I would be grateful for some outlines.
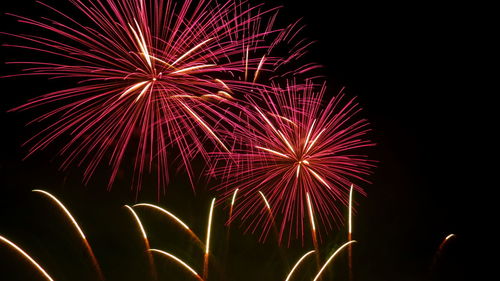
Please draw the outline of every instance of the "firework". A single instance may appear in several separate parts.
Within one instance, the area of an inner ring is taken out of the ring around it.
[[[275,220],[280,232],[279,240],[303,237],[308,213],[314,239],[317,233],[333,229],[334,223],[342,223],[343,212],[340,207],[349,205],[349,187],[356,181],[364,181],[373,164],[366,156],[359,154],[358,150],[374,145],[365,137],[369,130],[367,120],[357,118],[360,108],[354,99],[347,100],[342,91],[322,108],[322,101],[326,89],[324,85],[318,90],[311,84],[302,85],[290,84],[286,91],[281,91],[276,87],[272,93],[262,92],[260,100],[252,100],[253,114],[249,114],[245,128],[241,127],[234,131],[233,137],[237,139],[240,146],[235,148],[232,154],[221,153],[217,155],[231,159],[224,167],[216,168],[214,174],[221,176],[224,182],[215,188],[222,193],[222,200],[230,199],[237,187],[239,200],[232,213],[232,220],[238,218],[245,224],[246,230],[254,232],[260,227],[262,231],[260,238],[265,239]],[[266,207],[273,210],[273,218],[262,213],[261,197],[265,193],[267,197]],[[364,194],[361,188],[354,183],[354,190]]]
[[[320,277],[322,273],[328,265],[333,259],[336,256],[346,247],[352,245],[350,244],[357,242],[354,240],[352,240],[345,243],[334,252],[328,259],[321,268],[313,280],[314,281],[318,280]]]
[[[285,281],[289,281],[292,276],[294,272],[297,268],[302,262],[306,257],[315,252],[315,250],[312,250],[308,252],[301,257],[292,268],[286,278]]]
[[[15,15],[18,21],[40,31],[31,35],[7,34],[23,43],[4,45],[43,53],[37,60],[7,62],[13,64],[28,65],[24,73],[11,76],[42,75],[52,78],[67,78],[69,87],[40,96],[12,110],[16,111],[40,107],[46,110],[34,123],[43,122],[47,126],[27,142],[30,155],[59,139],[63,139],[66,143],[59,152],[65,159],[61,165],[64,170],[74,163],[85,166],[84,179],[86,183],[98,167],[107,163],[111,168],[108,188],[112,185],[123,167],[122,163],[131,150],[136,155],[130,168],[134,188],[140,189],[144,173],[156,173],[159,190],[169,182],[168,165],[172,160],[166,153],[173,148],[179,153],[176,158],[186,170],[191,181],[194,173],[189,162],[199,155],[208,165],[210,158],[206,150],[227,151],[230,147],[217,131],[231,130],[239,108],[238,97],[248,95],[258,88],[267,86],[257,83],[264,72],[279,77],[287,74],[278,70],[303,56],[309,44],[302,40],[294,40],[300,27],[295,23],[283,28],[274,28],[277,9],[268,9],[233,0],[221,3],[209,0],[191,1],[147,0],[71,0],[70,2],[81,14],[71,15],[40,1],[54,16],[37,20]],[[274,50],[290,41],[289,55],[274,55]],[[304,73],[316,66],[305,64],[292,73]]]

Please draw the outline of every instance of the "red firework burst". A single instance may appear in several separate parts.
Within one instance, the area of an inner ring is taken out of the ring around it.
[[[63,136],[70,138],[60,152],[65,158],[62,167],[66,168],[75,162],[86,165],[84,177],[86,183],[98,166],[107,160],[112,169],[109,186],[114,182],[127,151],[135,151],[134,186],[140,189],[143,174],[157,168],[159,187],[168,184],[168,168],[167,149],[176,146],[183,164],[192,180],[191,160],[198,154],[209,162],[206,143],[212,143],[211,149],[228,151],[227,145],[216,131],[232,128],[235,109],[241,106],[235,100],[264,85],[256,83],[262,72],[273,73],[283,65],[295,60],[303,55],[308,44],[300,41],[294,46],[290,45],[291,54],[284,57],[273,56],[273,51],[276,47],[293,39],[298,29],[295,23],[283,29],[273,28],[276,9],[263,9],[259,6],[253,7],[246,3],[230,0],[221,4],[212,0],[194,2],[190,1],[146,0],[69,0],[80,13],[76,18],[46,4],[40,3],[55,15],[54,19],[44,18],[40,21],[18,16],[18,21],[39,29],[43,35],[9,35],[25,41],[21,44],[8,46],[42,52],[47,61],[17,61],[10,64],[30,65],[25,74],[12,75],[44,75],[54,78],[70,78],[76,86],[49,93],[36,98],[13,110],[23,110],[41,106],[53,107],[32,122],[48,121],[48,126],[27,142],[30,146],[29,155],[45,147]],[[306,72],[312,65],[305,65],[296,72]]]
[[[286,238],[304,238],[304,223],[311,223],[313,235],[317,235],[315,220],[319,223],[318,232],[332,230],[335,222],[340,223],[344,212],[340,207],[349,205],[349,189],[353,181],[364,181],[373,166],[372,162],[364,155],[356,154],[359,149],[375,145],[365,137],[369,130],[367,120],[357,118],[360,108],[354,99],[347,100],[342,92],[328,102],[324,109],[321,102],[325,91],[325,86],[316,92],[312,84],[303,86],[292,85],[283,91],[277,88],[272,92],[263,92],[261,100],[252,103],[252,113],[248,115],[247,128],[239,127],[233,135],[242,146],[231,154],[220,154],[228,158],[228,165],[215,169],[215,173],[223,178],[223,183],[216,189],[223,193],[223,200],[232,198],[234,204],[230,221],[238,218],[245,222],[246,230],[253,232],[262,227],[261,239],[265,239],[270,229],[276,224],[280,242]],[[361,188],[355,184],[354,189],[364,194]],[[237,189],[238,194],[235,202],[232,197]]]

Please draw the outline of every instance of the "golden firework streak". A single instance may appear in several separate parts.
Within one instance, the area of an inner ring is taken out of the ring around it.
[[[298,260],[289,273],[286,278],[285,281],[289,281],[293,274],[296,269],[306,257],[315,252],[315,250],[311,250],[305,254]]]
[[[54,196],[48,192],[47,192],[43,190],[35,189],[36,190],[32,190],[32,192],[40,193],[48,197],[59,206],[59,207],[70,220],[79,233],[90,256],[92,260],[92,262],[95,268],[100,280],[104,280],[104,277],[100,267],[95,256],[91,247],[86,238],[84,233],[80,227],[77,222],[66,207]]]
[[[204,281],[203,280],[195,270],[193,269],[183,261],[175,256],[167,252],[157,249],[150,249],[149,251],[158,253],[162,255],[170,258],[177,262],[177,263],[181,265],[190,272],[196,277],[200,280]]]
[[[49,274],[30,256],[23,250],[15,244],[6,238],[0,235],[0,240],[4,242],[13,248],[25,258],[29,261],[30,261],[32,265],[33,265],[37,268],[39,272],[43,274],[47,280],[53,281],[53,280]]]
[[[350,240],[352,241],[349,241],[344,244],[335,251],[325,263],[319,271],[313,280],[313,281],[317,281],[320,276],[324,270],[337,254],[347,246],[351,244],[357,242],[354,240]]]

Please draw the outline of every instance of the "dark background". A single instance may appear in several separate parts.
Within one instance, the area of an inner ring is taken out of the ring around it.
[[[473,280],[480,271],[475,265],[479,255],[474,247],[484,233],[480,220],[484,213],[482,205],[490,195],[492,187],[486,183],[488,176],[486,160],[492,152],[491,140],[484,132],[496,129],[487,125],[487,105],[492,103],[492,93],[484,89],[483,64],[486,58],[487,18],[482,7],[431,2],[399,3],[380,2],[369,4],[351,2],[310,0],[291,3],[275,2],[284,6],[281,22],[302,17],[307,27],[304,35],[317,42],[311,49],[310,58],[323,66],[332,94],[345,85],[348,94],[357,96],[374,130],[372,137],[378,145],[370,155],[380,163],[370,179],[374,184],[365,186],[368,198],[357,198],[359,205],[354,227],[354,239],[360,241],[354,247],[354,280]],[[59,158],[54,157],[57,145],[22,161],[27,149],[20,145],[36,132],[36,127],[23,125],[36,116],[36,112],[10,113],[5,112],[35,96],[57,88],[55,83],[44,78],[20,78],[0,79],[2,141],[0,159],[0,234],[19,244],[41,263],[56,280],[92,280],[96,278],[80,241],[69,223],[44,197],[29,191],[34,188],[46,189],[60,198],[80,221],[108,280],[144,280],[149,278],[147,262],[137,229],[129,214],[122,206],[135,203],[136,199],[127,182],[118,180],[111,191],[106,191],[106,171],[99,172],[86,187],[82,184],[80,170],[58,171]],[[294,261],[312,247],[306,243],[280,248],[272,238],[262,244],[253,236],[233,227],[229,240],[223,223],[228,211],[220,208],[215,213],[213,238],[214,264],[210,271],[213,280],[283,280]],[[193,194],[184,176],[180,173],[158,203],[180,216],[204,239],[208,207],[212,195],[202,186]],[[151,237],[152,247],[172,251],[201,271],[203,251],[196,248],[173,224],[150,211],[137,209]],[[39,274],[7,247],[0,244],[0,280],[41,280]],[[46,12],[33,1],[0,1],[1,31],[15,32],[19,26],[5,11],[36,17]],[[187,274],[171,263],[157,257],[160,280],[190,280]],[[19,69],[2,63],[20,58],[20,52],[3,47],[0,52],[1,75],[17,73]],[[323,280],[347,280],[345,256],[336,260]],[[341,228],[322,242],[323,258],[345,240],[345,228]],[[153,184],[146,183],[145,190],[139,196],[138,201],[157,202]],[[450,232],[458,235],[450,240],[433,266],[439,244]],[[310,264],[302,270],[304,280],[312,279],[314,267]],[[2,43],[10,38],[1,36]]]

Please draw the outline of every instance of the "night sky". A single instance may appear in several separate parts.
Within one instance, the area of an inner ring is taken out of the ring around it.
[[[379,161],[365,189],[369,195],[364,199],[357,195],[358,209],[354,224],[354,280],[470,280],[476,274],[474,250],[479,223],[476,218],[480,214],[481,194],[485,181],[482,159],[489,150],[482,129],[483,104],[489,102],[491,93],[479,90],[477,61],[481,60],[480,25],[476,20],[478,11],[475,7],[442,5],[420,2],[405,5],[383,2],[370,4],[334,2],[328,7],[320,0],[310,0],[292,3],[272,1],[285,6],[280,21],[300,18],[307,27],[303,35],[316,42],[310,50],[309,59],[322,65],[331,95],[345,85],[348,96],[358,96],[365,117],[370,121],[373,131],[370,136],[378,145],[368,152],[372,159]],[[81,224],[108,280],[150,280],[150,275],[142,241],[134,221],[123,205],[144,202],[157,203],[181,217],[204,240],[209,204],[213,194],[202,179],[194,194],[183,172],[176,174],[165,195],[157,201],[154,180],[146,180],[144,190],[136,197],[126,177],[117,180],[110,192],[106,190],[109,171],[99,170],[86,187],[82,182],[81,169],[73,167],[66,171],[58,170],[61,159],[55,156],[60,146],[56,144],[23,161],[27,151],[21,144],[37,131],[37,126],[25,126],[39,111],[7,113],[7,111],[33,97],[58,88],[58,82],[41,77],[0,79],[1,90],[0,117],[2,129],[0,152],[0,233],[25,249],[57,280],[94,280],[96,276],[83,245],[67,220],[45,197],[30,191],[37,187],[51,192],[64,202]],[[298,241],[289,247],[278,247],[272,236],[264,243],[257,242],[258,238],[233,225],[229,239],[223,222],[228,211],[219,206],[215,211],[213,234],[214,261],[210,270],[211,280],[284,280],[292,264],[313,246]],[[152,247],[172,251],[201,271],[204,254],[174,224],[149,210],[137,209],[150,236]],[[6,246],[0,243],[0,280],[43,280],[31,266]],[[0,31],[16,33],[20,27],[6,12],[36,17],[45,13],[33,0],[0,1]],[[155,257],[159,280],[194,280],[182,269],[160,257]],[[1,76],[19,72],[19,67],[4,65],[5,60],[22,60],[24,52],[2,46],[0,50]],[[324,239],[321,245],[323,258],[346,240],[346,228],[342,227]],[[333,263],[323,280],[348,280],[345,254]],[[440,243],[450,232],[457,235],[446,247],[432,267]],[[316,268],[309,264],[295,280],[311,280]],[[1,44],[12,39],[0,34]]]

